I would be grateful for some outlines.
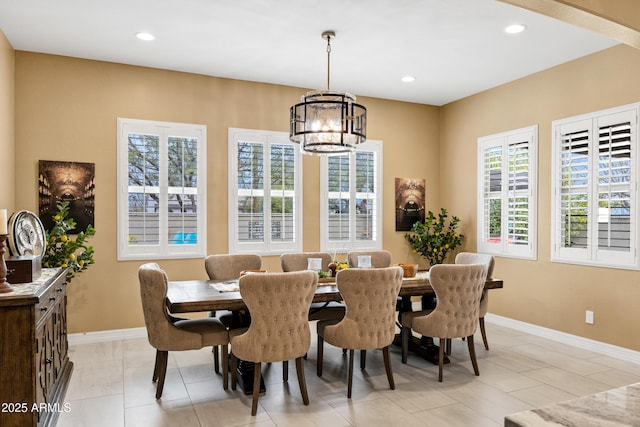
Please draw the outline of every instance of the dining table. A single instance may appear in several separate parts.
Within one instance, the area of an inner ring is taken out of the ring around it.
[[[238,311],[247,309],[238,289],[238,280],[186,280],[184,281],[169,281],[166,302],[168,310],[172,313],[204,312],[222,310]],[[427,272],[420,272],[414,277],[404,279],[398,296],[406,299],[415,296],[434,296],[435,292],[430,285]],[[334,278],[324,278],[319,280],[317,288],[312,302],[320,302],[341,301],[342,299]],[[498,278],[488,278],[485,283],[485,289],[498,289],[503,288],[503,280]]]

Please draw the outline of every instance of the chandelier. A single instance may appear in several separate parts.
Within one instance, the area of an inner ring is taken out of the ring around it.
[[[290,110],[290,140],[301,145],[302,154],[329,155],[337,155],[354,152],[357,145],[366,140],[366,107],[356,103],[356,97],[350,93],[330,90],[330,68],[331,38],[335,37],[335,32],[331,31],[322,32],[322,38],[327,40],[327,90],[310,91],[301,97],[301,102],[292,106]]]

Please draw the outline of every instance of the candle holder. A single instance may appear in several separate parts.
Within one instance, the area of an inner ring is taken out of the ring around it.
[[[7,269],[4,257],[5,251],[5,241],[7,240],[8,234],[0,234],[0,261],[1,259],[0,266],[0,293],[5,293],[12,292],[13,290],[9,283],[6,279],[7,273]]]

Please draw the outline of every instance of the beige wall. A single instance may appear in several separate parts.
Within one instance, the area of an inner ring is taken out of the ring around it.
[[[640,52],[626,46],[618,46],[439,108],[367,98],[360,99],[369,109],[369,138],[384,140],[384,247],[394,253],[394,263],[413,258],[401,234],[394,231],[393,181],[395,177],[426,178],[428,210],[443,207],[462,218],[466,249],[476,249],[476,148],[477,137],[534,124],[539,124],[539,168],[538,261],[526,261],[498,258],[495,274],[505,279],[505,289],[491,292],[490,312],[508,317],[640,351],[638,302],[640,298],[639,272],[550,263],[550,196],[551,120],[638,101],[640,89],[635,82],[640,63]],[[75,279],[70,289],[70,332],[92,331],[143,326],[136,273],[139,262],[116,262],[116,221],[116,117],[122,117],[200,123],[208,125],[209,253],[227,252],[227,127],[240,127],[287,131],[288,109],[305,90],[297,88],[243,82],[151,69],[16,51],[15,74],[16,108],[16,208],[37,211],[37,160],[93,161],[96,165],[96,226],[99,233],[91,240],[96,249],[97,264]],[[319,162],[317,157],[304,157],[304,250],[318,250],[319,228],[316,220],[319,209]],[[205,278],[202,260],[161,261],[172,279]],[[583,313],[588,309],[595,311],[595,325],[585,325]],[[279,271],[278,259],[265,259],[266,269]]]
[[[14,148],[14,83],[15,53],[2,31],[0,31],[0,154],[0,182],[2,182],[2,188],[0,191],[0,208],[9,210],[9,212],[13,211],[15,201]]]
[[[91,162],[96,164],[96,203],[95,226],[98,232],[91,240],[96,252],[96,264],[73,280],[69,290],[69,332],[93,331],[143,326],[136,269],[142,262],[117,262],[116,254],[116,117],[206,124],[208,137],[208,253],[224,253],[228,252],[227,209],[227,135],[229,126],[288,132],[289,108],[307,89],[260,84],[145,68],[17,51],[16,56],[16,176],[16,208],[37,211],[37,160]],[[402,233],[395,233],[394,177],[426,178],[428,208],[437,209],[439,205],[438,127],[439,113],[435,107],[376,99],[358,98],[368,108],[369,138],[383,140],[384,247],[393,252],[395,263],[412,258]],[[304,250],[319,250],[319,158],[304,156],[303,175]],[[202,259],[159,261],[172,280],[206,278]],[[280,271],[279,258],[265,258],[265,267],[271,271]]]
[[[504,258],[497,259],[495,275],[505,279],[505,289],[491,293],[489,310],[494,313],[537,325],[640,351],[640,272],[634,271],[570,265],[550,262],[550,234],[551,202],[550,198],[551,122],[558,119],[640,101],[640,87],[637,83],[637,75],[640,68],[640,51],[622,44],[609,49],[447,105],[441,110],[441,202],[467,221],[467,249],[476,248],[476,165],[478,137],[531,125],[539,125],[538,232],[538,261],[526,261]],[[595,325],[585,325],[585,310],[594,310]]]

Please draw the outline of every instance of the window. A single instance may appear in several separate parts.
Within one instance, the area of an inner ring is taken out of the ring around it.
[[[638,229],[637,201],[638,197],[637,135],[639,104],[634,104],[553,122],[552,261],[635,269],[640,268],[637,255]]]
[[[192,258],[206,256],[206,126],[118,118],[118,197],[118,260],[173,258]]]
[[[229,253],[240,253],[244,252],[268,254],[280,254],[286,252],[302,250],[301,219],[301,188],[302,164],[298,145],[289,140],[288,133],[230,128],[229,133]]]
[[[365,143],[358,145],[356,152],[350,155],[329,156],[321,158],[321,250],[345,252],[352,250],[382,250],[382,186],[382,141],[367,140]]]
[[[478,187],[479,192],[478,209],[478,248],[480,252],[502,256],[529,259],[536,259],[537,235],[536,231],[537,215],[536,201],[537,125],[516,130],[484,137],[478,139]]]

